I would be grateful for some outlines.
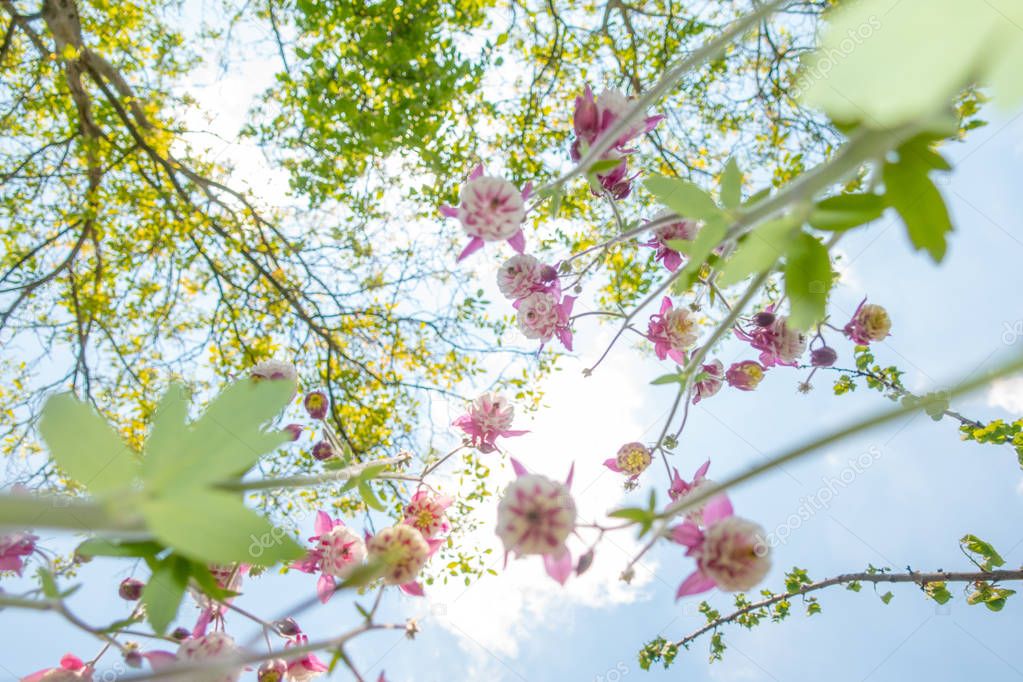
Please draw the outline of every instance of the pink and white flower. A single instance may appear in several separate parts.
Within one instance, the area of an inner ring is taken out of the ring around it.
[[[418,530],[409,525],[400,524],[382,530],[368,539],[366,545],[369,557],[373,560],[381,561],[385,568],[383,577],[385,584],[396,585],[405,593],[417,596],[423,596],[423,588],[414,580],[432,553],[423,535]]]
[[[844,333],[856,344],[866,346],[873,342],[881,341],[890,335],[891,321],[887,311],[882,306],[874,304],[867,304],[865,297],[857,308],[848,324],[843,329]]]
[[[521,192],[510,182],[501,178],[485,175],[483,165],[477,165],[460,191],[460,205],[456,208],[444,205],[440,207],[440,213],[446,217],[457,218],[461,223],[464,230],[472,239],[457,258],[459,262],[484,246],[484,242],[507,241],[517,253],[524,253],[525,239],[521,227],[526,215],[525,203],[532,189],[528,184]]]
[[[647,338],[654,343],[656,355],[662,360],[669,357],[679,364],[684,364],[686,360],[686,353],[696,342],[698,338],[698,326],[694,314],[687,308],[674,308],[669,297],[664,297],[659,313],[652,316],[649,320]]]
[[[24,558],[36,552],[36,542],[39,536],[24,532],[0,536],[0,571],[12,571],[21,576],[24,564]]]
[[[262,663],[257,670],[257,682],[284,682],[288,671],[288,664],[282,659],[271,659]]]
[[[258,380],[283,380],[297,383],[298,377],[297,370],[293,364],[285,361],[274,359],[259,362],[254,366],[250,373],[252,378]]]
[[[697,404],[700,400],[714,396],[720,389],[723,383],[725,376],[723,364],[720,360],[714,360],[701,366],[701,374],[703,378],[698,379],[695,384],[695,392],[692,400],[693,404]]]
[[[317,592],[322,603],[326,603],[333,594],[336,588],[337,579],[343,579],[366,559],[367,549],[361,537],[343,524],[341,520],[332,518],[325,512],[318,511],[314,524],[315,535],[309,538],[310,542],[315,543],[304,558],[291,564],[294,569],[307,573],[321,572],[317,584]]]
[[[518,556],[543,555],[546,573],[563,585],[573,570],[572,557],[565,543],[569,535],[574,531],[577,513],[574,501],[569,491],[572,479],[571,468],[564,485],[541,475],[531,474],[517,461],[513,459],[512,464],[517,476],[506,490],[498,506],[497,534],[505,547],[506,559],[513,553]]]
[[[59,667],[44,669],[21,678],[21,682],[70,682],[93,679],[93,670],[79,658],[71,654],[67,654],[61,658]]]
[[[581,157],[581,144],[590,146],[598,139],[619,119],[623,117],[630,106],[630,100],[617,90],[605,90],[595,96],[587,84],[582,95],[576,98],[573,125],[576,137],[571,149],[571,158],[577,162]],[[623,147],[633,139],[654,129],[665,116],[652,116],[633,122],[616,137],[611,149],[627,152]]]
[[[511,300],[518,300],[536,292],[546,292],[560,298],[560,289],[557,272],[553,267],[543,264],[534,256],[526,254],[518,254],[507,260],[499,269],[497,278],[498,288],[505,297]]]
[[[683,219],[676,222],[654,228],[652,239],[642,245],[656,249],[655,260],[663,263],[666,269],[673,273],[682,265],[683,257],[680,252],[668,245],[668,241],[692,241],[696,236],[701,226],[698,222]],[[664,211],[653,218],[656,220],[673,215],[670,211]]]
[[[286,674],[288,682],[306,682],[318,677],[324,673],[329,671],[329,667],[313,653],[307,653],[299,657],[288,661]],[[308,643],[308,637],[304,634],[300,634],[286,643],[285,647],[302,646]]]
[[[685,481],[680,475],[677,469],[673,469],[673,477],[668,493],[670,498],[674,503],[682,499],[700,489],[704,489],[713,484],[705,477],[710,465],[710,460],[708,460],[697,469],[691,482]],[[704,525],[703,513],[706,503],[686,511],[686,519],[699,526]]]
[[[604,461],[604,465],[613,471],[627,474],[633,480],[649,467],[652,457],[650,450],[640,442],[631,442],[621,446],[615,457]]]
[[[446,516],[446,509],[454,502],[450,497],[443,495],[435,495],[423,490],[419,490],[413,496],[404,510],[404,522],[420,531],[430,547],[431,555],[444,542],[439,536],[447,533],[450,529],[450,524]]]
[[[758,326],[749,333],[737,327],[734,331],[735,335],[742,340],[749,342],[754,349],[760,350],[760,362],[766,368],[777,365],[796,366],[798,358],[806,351],[807,341],[804,334],[788,326],[786,316],[778,315],[768,326]]]
[[[454,420],[453,424],[468,435],[470,444],[486,454],[497,450],[496,437],[513,437],[525,434],[527,430],[510,430],[514,417],[514,408],[502,395],[488,392],[481,395],[470,405],[467,413]]]
[[[687,555],[695,558],[698,568],[679,585],[676,597],[702,593],[716,587],[728,592],[746,591],[753,588],[763,580],[771,566],[768,547],[763,528],[754,522],[735,516],[730,502],[726,496],[720,495],[708,501],[703,513],[706,530],[702,530],[695,524],[689,521],[672,528],[672,539],[688,548]]]
[[[201,662],[240,655],[239,650],[231,636],[223,632],[212,632],[198,637],[191,637],[183,641],[179,647],[176,657],[179,662]],[[237,682],[241,674],[240,665],[238,669],[206,672],[192,671],[186,674],[172,676],[165,679],[181,682],[187,680],[191,682]]]
[[[766,368],[755,361],[748,360],[732,364],[726,372],[725,377],[728,384],[734,388],[745,391],[754,391],[765,376]]]
[[[540,340],[545,344],[556,336],[568,351],[572,350],[572,333],[569,325],[575,298],[570,296],[565,296],[560,303],[554,294],[546,292],[534,292],[519,300],[514,304],[518,311],[517,319],[518,327],[527,338]]]

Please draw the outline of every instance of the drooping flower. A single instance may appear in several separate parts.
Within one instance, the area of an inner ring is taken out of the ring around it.
[[[515,302],[518,311],[517,320],[518,327],[527,338],[540,340],[545,344],[556,336],[567,350],[571,351],[573,339],[569,324],[575,299],[571,296],[565,296],[560,303],[555,295],[547,292],[535,292]]]
[[[59,667],[44,669],[21,678],[21,682],[70,682],[93,679],[93,670],[79,658],[71,654],[67,654],[61,658]]]
[[[518,556],[543,555],[546,573],[563,585],[573,569],[573,561],[565,542],[574,529],[576,520],[576,507],[569,490],[572,479],[571,469],[564,485],[541,475],[528,473],[520,463],[513,459],[512,464],[518,477],[508,487],[498,506],[497,534],[505,547],[506,559],[513,553]]]
[[[504,397],[498,394],[489,392],[481,395],[470,405],[467,413],[454,420],[453,425],[459,428],[468,435],[471,445],[485,453],[493,452],[497,447],[495,442],[497,437],[511,437],[523,435],[528,431],[510,429],[514,416],[514,409]]]
[[[787,317],[777,315],[770,324],[762,326],[758,325],[752,331],[748,332],[736,327],[734,332],[737,337],[750,343],[753,348],[761,351],[760,356],[760,362],[766,368],[778,365],[795,366],[799,357],[806,351],[807,343],[805,335],[798,331],[788,326]]]
[[[604,465],[613,471],[629,475],[631,479],[635,479],[650,465],[652,458],[650,450],[640,442],[630,442],[622,446],[618,451],[616,457],[605,461]]]
[[[308,415],[315,420],[320,420],[324,419],[327,413],[329,402],[327,395],[322,391],[312,391],[305,395],[303,403]]]
[[[329,671],[329,667],[313,653],[306,653],[299,657],[288,661],[286,674],[288,682],[307,682]],[[285,647],[302,646],[308,643],[308,637],[304,634],[300,634],[288,641]]]
[[[498,288],[505,297],[511,300],[521,299],[535,292],[545,292],[550,293],[556,297],[560,297],[560,289],[557,272],[553,267],[545,265],[532,255],[524,254],[518,254],[508,259],[501,267],[498,272],[497,279]]]
[[[438,536],[445,534],[451,529],[445,511],[454,501],[448,496],[432,494],[424,490],[419,490],[413,496],[404,510],[404,522],[420,531],[430,547],[431,555],[444,542]]]
[[[633,181],[639,174],[638,172],[629,177],[629,173],[627,157],[621,156],[620,162],[607,171],[596,173],[596,177],[603,189],[607,190],[615,200],[621,200],[626,198],[632,193]],[[604,154],[604,160],[610,160],[618,157],[619,153],[613,151]],[[594,191],[593,195],[600,195]]]
[[[292,568],[307,573],[321,572],[317,584],[317,592],[322,603],[326,603],[334,593],[337,579],[346,577],[353,570],[362,563],[366,556],[366,548],[361,537],[343,524],[341,520],[333,519],[325,512],[318,511],[314,524],[315,535],[309,538],[314,545],[303,559],[293,563]]]
[[[652,239],[642,245],[656,249],[655,260],[663,263],[666,269],[672,272],[676,271],[684,261],[680,252],[668,245],[668,241],[692,241],[700,230],[700,224],[694,221],[682,219],[678,221],[654,228]],[[654,221],[673,215],[671,211],[663,211],[654,217]]]
[[[459,262],[484,246],[484,242],[507,241],[517,253],[524,253],[525,241],[521,226],[526,214],[525,202],[531,191],[529,184],[520,192],[512,183],[504,179],[485,175],[483,165],[477,165],[460,191],[460,205],[456,208],[444,205],[440,207],[440,213],[446,217],[457,218],[465,231],[472,239],[458,257]]]
[[[695,382],[695,390],[692,401],[694,405],[703,399],[711,397],[719,391],[723,383],[725,376],[723,364],[720,360],[714,360],[701,366],[701,373],[704,377]]]
[[[811,364],[815,367],[830,367],[837,361],[838,355],[836,351],[831,347],[826,345],[811,351]]]
[[[662,360],[669,357],[679,364],[684,364],[686,360],[686,353],[696,342],[698,338],[698,327],[694,314],[687,308],[674,308],[669,297],[664,297],[659,313],[652,315],[649,321],[647,338],[654,343],[656,355]]]
[[[867,304],[865,297],[855,311],[850,321],[844,328],[844,333],[855,343],[859,345],[868,345],[872,342],[881,341],[890,334],[891,320],[886,310],[882,306],[874,304]]]
[[[259,380],[284,380],[293,382],[297,382],[297,370],[293,364],[285,361],[273,359],[260,362],[253,367],[251,371],[252,378]]]
[[[0,571],[12,571],[20,576],[23,570],[24,558],[35,552],[38,536],[24,532],[0,536]]]
[[[671,485],[668,491],[670,499],[675,502],[691,494],[698,489],[713,485],[706,477],[710,464],[710,460],[708,460],[697,469],[691,482],[685,481],[680,475],[677,469],[673,469],[673,475]],[[699,526],[704,525],[703,514],[706,503],[685,511],[686,519]]]
[[[329,441],[325,440],[321,440],[314,445],[312,451],[312,456],[319,461],[323,461],[332,458],[336,453],[335,449]]]
[[[571,149],[571,158],[577,162],[581,157],[581,145],[590,146],[599,138],[619,119],[623,117],[630,106],[630,100],[617,90],[604,90],[595,96],[587,84],[582,95],[576,98],[573,125],[576,137]],[[623,147],[633,139],[654,129],[664,116],[650,116],[633,122],[617,135],[610,149],[622,152],[628,152]]]
[[[235,656],[240,653],[232,637],[224,632],[211,632],[198,637],[191,637],[182,642],[177,653],[178,662],[200,662]],[[240,665],[238,669],[220,670],[207,672],[193,671],[165,678],[176,682],[237,682],[241,674]]]
[[[303,429],[301,425],[294,423],[290,423],[282,429],[288,436],[292,442],[297,441],[301,436]]]
[[[731,364],[725,375],[728,384],[734,388],[745,391],[754,391],[765,375],[766,368],[755,361],[748,360]]]
[[[716,587],[728,592],[747,591],[760,583],[770,569],[771,563],[764,531],[757,523],[733,515],[732,505],[726,496],[720,495],[709,500],[703,514],[707,530],[702,530],[689,520],[672,528],[672,539],[688,548],[687,555],[695,558],[698,568],[679,585],[676,597],[701,593]]]
[[[283,682],[288,671],[288,664],[282,659],[271,659],[262,663],[257,670],[257,682]]]
[[[142,581],[134,578],[126,578],[119,584],[118,593],[121,598],[127,601],[136,601],[140,599],[145,585]]]
[[[399,524],[380,531],[367,540],[367,550],[371,559],[381,561],[385,568],[383,577],[385,584],[396,585],[405,593],[422,597],[423,592],[422,587],[414,580],[428,559],[431,553],[429,546],[421,533],[410,525]]]

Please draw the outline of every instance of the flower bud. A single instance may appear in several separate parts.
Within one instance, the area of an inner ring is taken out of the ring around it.
[[[140,599],[145,585],[142,581],[132,578],[126,578],[120,583],[118,593],[121,598],[130,601],[136,601]]]
[[[281,659],[272,659],[262,663],[258,669],[257,674],[257,678],[258,682],[282,682],[285,678],[288,668],[287,663]]]
[[[324,440],[316,443],[313,448],[312,453],[314,458],[321,461],[329,459],[335,455],[335,451],[333,447],[329,442]]]
[[[587,571],[592,565],[594,558],[594,550],[591,548],[580,557],[577,563],[576,570],[576,575],[581,575]]]
[[[329,401],[325,393],[321,391],[314,391],[306,394],[304,401],[304,407],[311,418],[317,420],[321,420],[325,418],[328,409]]]
[[[285,426],[283,430],[288,434],[291,441],[297,441],[299,438],[303,430],[300,424],[291,423]]]
[[[832,348],[828,346],[824,346],[811,352],[811,364],[815,367],[831,367],[836,361],[838,356],[836,351]]]
[[[178,627],[170,634],[171,638],[180,641],[187,639],[191,636],[191,632],[187,629],[183,627]]]
[[[124,655],[124,661],[128,667],[137,669],[142,667],[144,659],[141,653],[137,649],[126,651]]]
[[[274,623],[276,629],[282,636],[289,637],[295,637],[303,632],[295,620],[291,616],[283,619],[279,620]]]
[[[767,328],[774,324],[776,317],[773,312],[761,311],[753,316],[753,321],[758,327]]]

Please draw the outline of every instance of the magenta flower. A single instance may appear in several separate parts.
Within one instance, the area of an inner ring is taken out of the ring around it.
[[[697,469],[691,482],[685,481],[680,475],[677,469],[673,469],[673,478],[668,492],[670,499],[674,502],[687,496],[700,488],[705,488],[712,483],[705,477],[710,465],[710,460],[708,460]],[[703,512],[707,504],[703,504],[686,512],[686,519],[699,526],[704,526]]]
[[[35,552],[38,536],[28,533],[17,533],[0,537],[0,571],[12,571],[20,576],[23,569],[23,558],[29,556]]]
[[[188,638],[182,642],[178,649],[176,657],[179,662],[200,662],[239,655],[240,651],[231,636],[223,632],[212,632],[201,636]],[[200,675],[188,674],[187,678],[193,682],[237,682],[241,674],[240,668],[216,673],[207,673]],[[167,679],[183,682],[186,676],[175,676]]]
[[[313,679],[329,671],[329,667],[313,653],[306,653],[300,657],[287,661],[287,679],[291,682],[305,682]],[[285,647],[302,646],[308,643],[308,637],[304,634],[299,634],[287,642]]]
[[[582,95],[576,98],[573,122],[576,139],[571,148],[571,158],[577,162],[581,157],[581,145],[590,146],[602,136],[618,119],[623,117],[631,102],[618,90],[605,90],[595,96],[587,84]],[[624,146],[633,139],[654,129],[665,116],[652,116],[632,123],[618,135],[610,149],[628,153]]]
[[[459,428],[469,436],[469,443],[484,453],[489,453],[498,449],[495,442],[497,437],[513,437],[525,434],[527,430],[510,430],[514,417],[514,409],[503,396],[495,393],[484,393],[471,404],[467,413],[454,420],[453,425]]]
[[[556,336],[567,350],[571,351],[573,340],[569,324],[574,303],[575,297],[565,296],[560,303],[555,295],[547,292],[535,292],[515,302],[518,312],[517,319],[518,327],[527,338],[540,339],[542,343],[546,343]]]
[[[739,339],[749,342],[754,349],[760,350],[760,362],[766,369],[776,365],[796,366],[798,358],[805,352],[807,345],[806,336],[800,332],[789,327],[785,316],[776,316],[768,325],[758,326],[749,333],[737,327],[733,331]]]
[[[865,346],[873,342],[881,341],[890,334],[891,320],[886,310],[882,306],[874,304],[867,304],[865,297],[855,311],[850,321],[843,330],[847,337],[857,344]]]
[[[413,496],[404,510],[404,522],[420,531],[430,547],[431,556],[439,548],[443,541],[439,536],[447,533],[450,529],[450,524],[446,516],[446,509],[454,502],[450,497],[443,495],[434,495],[424,490],[419,490]]]
[[[638,172],[629,177],[628,172],[628,166],[627,157],[623,156],[619,164],[615,166],[609,171],[602,173],[597,173],[596,176],[602,187],[608,191],[614,199],[619,200],[624,199],[630,195],[632,190],[632,182],[639,174]],[[611,152],[605,155],[605,159],[614,157],[615,152]],[[593,192],[594,195],[600,195],[597,192]]]
[[[720,389],[724,380],[725,374],[723,365],[720,360],[714,360],[709,363],[702,364],[701,373],[704,377],[697,380],[695,384],[695,393],[692,401],[694,405],[703,399],[711,397],[717,393]]]
[[[513,459],[512,464],[517,476],[507,489],[498,506],[497,534],[505,547],[505,560],[512,553],[518,556],[539,555],[543,556],[546,573],[563,585],[573,570],[572,557],[565,543],[569,535],[574,531],[576,518],[576,507],[569,491],[574,471],[570,470],[564,485],[540,475],[531,474],[517,461]]]
[[[460,190],[460,205],[456,208],[444,205],[440,207],[440,213],[446,217],[457,218],[465,231],[472,239],[457,258],[459,262],[484,246],[484,242],[507,241],[517,253],[524,253],[525,241],[521,226],[526,214],[525,202],[532,190],[529,184],[520,192],[511,182],[504,179],[485,175],[483,166],[478,164]]]
[[[663,360],[669,357],[679,364],[684,364],[686,360],[686,352],[697,342],[698,332],[695,316],[688,308],[682,308],[674,309],[670,297],[664,297],[659,313],[652,315],[649,321],[647,337],[654,344],[656,353],[659,359]]]
[[[310,574],[320,572],[320,576],[317,583],[317,592],[321,602],[326,603],[334,593],[337,579],[345,577],[365,560],[367,550],[361,537],[344,525],[342,521],[333,519],[325,512],[319,510],[314,523],[315,535],[309,538],[310,542],[315,543],[304,558],[291,564],[294,569]]]
[[[641,473],[647,469],[652,460],[651,452],[646,446],[638,442],[631,442],[624,445],[619,449],[615,458],[605,460],[604,466],[615,472],[627,474],[634,481]]]
[[[659,226],[653,230],[653,238],[642,245],[656,249],[655,260],[661,262],[669,271],[674,272],[682,265],[683,258],[680,252],[668,245],[668,241],[692,241],[696,236],[700,228],[700,224],[694,221],[684,219],[665,225]],[[655,220],[673,214],[669,211],[665,211],[655,216]]]
[[[696,558],[697,568],[679,586],[676,597],[702,593],[716,587],[728,592],[745,591],[755,587],[765,577],[771,566],[768,547],[763,529],[757,524],[733,515],[732,505],[726,496],[718,495],[707,502],[703,515],[707,527],[704,532],[690,520],[672,529],[672,539],[688,548],[686,555]]]
[[[746,361],[738,362],[731,365],[725,374],[726,382],[734,388],[745,391],[754,391],[764,377],[766,369],[757,362],[750,360]]]
[[[498,288],[505,297],[511,300],[518,300],[536,292],[546,292],[560,298],[561,293],[557,272],[553,267],[543,264],[533,256],[526,254],[518,254],[507,260],[498,271],[497,280]]]
[[[405,593],[416,596],[423,596],[423,588],[415,579],[432,552],[422,533],[410,525],[399,524],[380,531],[368,539],[366,545],[370,559],[379,561],[385,566],[384,583],[390,585],[396,585]]]
[[[67,654],[61,658],[59,667],[43,669],[22,678],[20,682],[40,682],[44,680],[58,682],[65,681],[70,682],[74,680],[93,680],[93,670],[79,658],[71,654]]]
[[[308,415],[315,420],[320,420],[324,419],[328,411],[329,401],[327,395],[322,391],[312,391],[305,395],[303,403]]]

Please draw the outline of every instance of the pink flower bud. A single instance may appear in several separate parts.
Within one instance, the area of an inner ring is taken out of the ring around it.
[[[335,450],[329,441],[324,440],[316,443],[311,451],[314,458],[321,461],[329,459],[335,455]]]
[[[837,360],[838,354],[834,349],[828,346],[824,346],[811,351],[811,364],[815,367],[831,367]]]
[[[329,401],[325,393],[321,391],[314,391],[306,394],[304,401],[304,406],[311,419],[320,420],[325,418],[328,409]]]
[[[772,312],[762,311],[755,314],[752,319],[755,325],[762,328],[767,328],[772,326],[776,319],[776,315]]]
[[[118,593],[121,598],[130,601],[136,601],[141,598],[142,592],[145,585],[142,581],[132,578],[126,578],[120,583]]]
[[[297,441],[300,437],[303,430],[302,426],[296,423],[292,423],[285,426],[282,430],[287,433],[291,441]]]

